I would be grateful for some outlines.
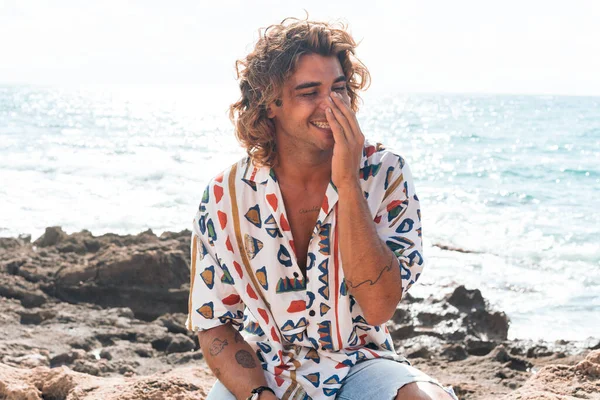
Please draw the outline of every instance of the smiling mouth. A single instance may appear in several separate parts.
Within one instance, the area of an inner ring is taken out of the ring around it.
[[[315,121],[313,121],[310,123],[317,127],[323,129],[331,129],[329,123],[327,122]]]

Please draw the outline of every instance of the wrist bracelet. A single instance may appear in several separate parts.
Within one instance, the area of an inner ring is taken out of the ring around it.
[[[249,400],[258,400],[260,394],[264,391],[269,391],[275,395],[275,392],[270,388],[266,386],[261,386],[254,388],[251,392],[251,396],[246,399]]]

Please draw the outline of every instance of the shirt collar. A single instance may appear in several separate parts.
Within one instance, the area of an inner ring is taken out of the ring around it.
[[[245,169],[242,177],[242,181],[252,187],[255,191],[259,186],[263,186],[267,185],[268,181],[272,180],[276,182],[276,178],[273,171],[270,167],[266,166],[256,166],[252,161],[250,157],[248,157],[245,162]]]
[[[275,173],[271,167],[265,166],[256,166],[249,156],[245,163],[245,169],[242,177],[242,181],[251,187],[255,191],[263,191],[265,196],[265,200],[269,205],[273,213],[277,215],[276,221],[280,224],[280,220],[282,209],[279,205],[283,205],[283,201]],[[337,189],[331,180],[326,191],[325,196],[321,205],[317,226],[319,226],[325,219],[333,209],[337,203],[339,198]],[[365,158],[363,153],[363,159]]]

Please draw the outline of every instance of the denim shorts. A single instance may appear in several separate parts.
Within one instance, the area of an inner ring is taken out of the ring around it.
[[[448,399],[459,400],[451,387],[444,387],[434,379],[414,367],[388,359],[377,358],[361,362],[351,368],[336,398],[340,400],[361,400],[386,399],[393,400],[396,396],[399,389],[407,384],[415,382],[430,382],[439,386],[450,395]],[[206,400],[236,400],[220,381],[216,381]]]

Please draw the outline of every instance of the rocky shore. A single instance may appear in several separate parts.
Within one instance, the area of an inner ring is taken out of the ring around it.
[[[88,231],[68,235],[57,227],[52,227],[32,243],[30,236],[0,239],[0,399],[18,400],[51,399],[204,399],[215,379],[205,363],[196,337],[184,327],[189,283],[189,231],[167,232],[158,237],[150,231],[124,236],[112,234],[94,236]],[[404,297],[389,326],[398,352],[406,356],[413,365],[436,377],[445,385],[452,385],[460,399],[600,399],[600,339],[589,338],[585,341],[534,342],[526,340],[507,340],[509,321],[504,313],[491,309],[479,291],[460,286],[428,298]]]

